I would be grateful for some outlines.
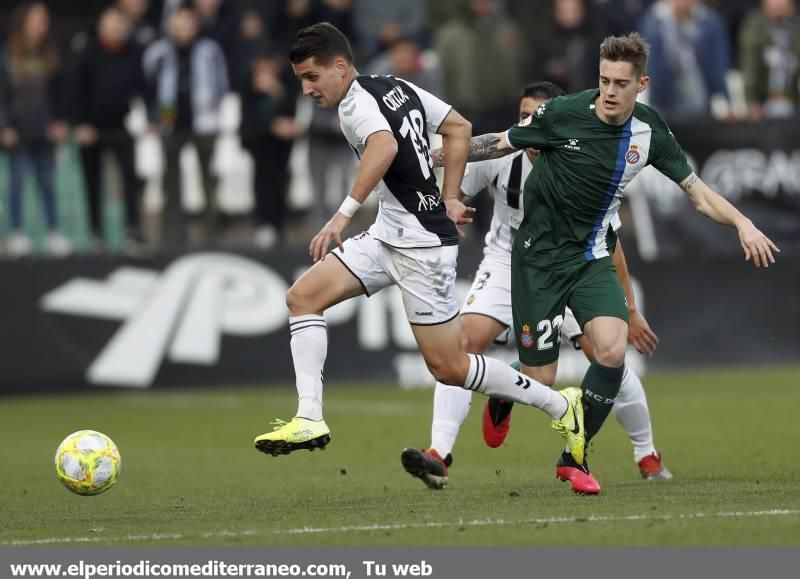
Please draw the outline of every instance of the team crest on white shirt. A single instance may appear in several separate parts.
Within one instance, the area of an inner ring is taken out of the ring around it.
[[[638,146],[635,144],[631,144],[630,147],[625,156],[626,162],[633,165],[637,164],[640,160],[641,156],[638,150]]]

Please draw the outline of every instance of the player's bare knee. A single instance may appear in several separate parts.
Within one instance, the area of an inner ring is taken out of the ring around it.
[[[287,291],[285,295],[285,299],[286,305],[289,311],[291,316],[297,315],[297,311],[302,301],[298,292],[294,284]]]
[[[462,367],[456,360],[441,358],[427,361],[427,367],[436,380],[440,383],[455,386],[462,386],[466,378],[467,368]]]
[[[461,338],[462,348],[465,352],[470,353],[481,354],[484,352],[485,348],[484,340],[480,337],[473,336],[467,333],[463,333]]]
[[[309,293],[305,291],[302,284],[295,282],[288,290],[285,297],[287,306],[291,316],[306,315],[304,314],[315,313],[313,298]]]
[[[621,366],[624,362],[627,344],[618,342],[608,344],[594,345],[594,360],[601,365],[614,368]]]

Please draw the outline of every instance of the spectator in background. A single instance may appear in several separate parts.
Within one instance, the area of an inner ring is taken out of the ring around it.
[[[251,74],[252,62],[267,43],[267,39],[265,35],[265,25],[261,13],[252,7],[242,12],[239,35],[237,42],[235,57],[229,61],[229,68],[232,85],[235,91],[241,94],[247,91],[251,84]]]
[[[437,31],[435,40],[444,82],[444,98],[473,124],[473,133],[478,134],[497,130],[514,122],[514,115],[508,112],[514,110],[518,97],[518,87],[524,84],[523,79],[525,53],[520,30],[518,26],[500,13],[495,0],[471,0],[468,11],[460,18],[452,20]]]
[[[348,193],[352,183],[354,155],[352,150],[342,136],[337,109],[323,109],[315,106],[308,129],[309,149],[309,171],[315,199],[312,208],[312,219],[315,227],[320,228],[330,219],[330,215],[335,212]]]
[[[442,26],[448,23],[449,21],[462,15],[468,7],[469,0],[437,0],[436,2],[427,2],[427,10],[426,17],[429,30],[434,33]]]
[[[386,75],[393,75],[409,81],[435,95],[443,95],[443,83],[437,59],[429,58],[412,38],[402,37],[394,42],[385,53],[378,56],[368,67],[369,74]]]
[[[70,245],[60,232],[54,181],[54,145],[63,141],[69,129],[64,121],[59,97],[61,64],[58,53],[50,35],[50,22],[49,11],[43,2],[33,2],[19,7],[12,18],[7,45],[0,69],[0,140],[9,153],[10,167],[9,175],[10,235],[7,248],[9,254],[18,256],[30,253],[31,245],[23,230],[23,211],[24,179],[26,167],[30,164],[34,171],[41,196],[47,230],[47,249],[51,254],[62,255],[70,251]]]
[[[131,32],[130,37],[141,46],[146,47],[158,38],[158,28],[148,18],[151,7],[150,0],[117,0],[116,6],[127,18],[130,24]]]
[[[382,0],[378,2],[371,0],[355,0],[354,18],[359,51],[365,60],[369,60],[401,38],[410,38],[423,45],[427,45],[425,36],[426,30],[426,17],[427,9],[425,0]]]
[[[213,40],[199,37],[199,23],[196,13],[190,8],[180,7],[170,16],[169,37],[160,40],[149,47],[144,56],[144,67],[149,89],[148,105],[150,118],[161,133],[165,152],[164,205],[162,235],[166,245],[172,249],[181,249],[185,245],[186,235],[182,204],[180,153],[186,143],[193,143],[199,155],[206,197],[205,210],[205,232],[207,240],[216,234],[216,213],[215,184],[211,169],[211,158],[219,126],[220,105],[229,88],[229,83],[225,59],[219,45]]]
[[[732,50],[731,62],[734,63],[738,62],[738,34],[745,18],[752,10],[758,7],[760,0],[703,0],[703,3],[709,8],[715,11],[720,17],[726,30],[729,44]]]
[[[114,154],[121,170],[126,211],[127,239],[130,250],[141,243],[139,212],[143,184],[136,174],[134,160],[134,140],[125,127],[125,119],[135,98],[145,96],[145,81],[141,63],[142,53],[140,45],[131,39],[131,23],[123,12],[113,7],[103,12],[97,24],[97,33],[78,54],[69,82],[70,119],[74,127],[74,137],[80,148],[81,158],[88,196],[90,223],[96,247],[102,247],[103,234],[102,225],[102,152],[108,151]]]
[[[533,2],[529,1],[505,0],[505,14],[513,21],[519,24],[525,30],[525,36],[529,43],[525,48],[532,53],[527,66],[534,64],[535,53],[533,49],[546,41],[553,33],[553,0],[545,0]]]
[[[200,35],[215,41],[222,49],[228,63],[232,63],[235,53],[240,29],[241,15],[234,0],[193,0],[189,6],[194,8],[200,24]]]
[[[793,0],[762,0],[760,9],[754,10],[746,19],[740,32],[739,50],[746,97],[750,119],[756,121],[764,117],[787,117],[796,113],[798,105],[798,84],[800,80],[800,26],[795,15],[795,5]]]
[[[726,75],[730,62],[727,33],[718,15],[695,0],[662,0],[652,6],[643,19],[641,30],[642,34],[651,46],[648,70],[653,79],[649,93],[651,104],[672,120],[694,118],[710,115],[710,104],[712,95],[721,95],[730,103],[726,80]]]
[[[353,0],[320,0],[317,10],[320,16],[319,21],[327,21],[334,25],[348,37],[355,37],[356,33],[354,27]]]
[[[289,182],[288,162],[293,140],[298,136],[294,117],[297,98],[297,84],[290,73],[283,53],[265,52],[254,57],[251,68],[251,82],[242,95],[242,121],[240,129],[242,144],[253,156],[255,171],[255,180],[254,184],[257,227],[253,245],[261,249],[267,249],[275,245],[282,235],[286,214],[286,200]]]
[[[544,79],[564,88],[567,93],[577,92],[597,86],[598,69],[597,60],[597,47],[605,35],[604,30],[588,17],[586,0],[554,0],[553,5],[554,33],[540,47],[539,65],[535,77]]]
[[[277,4],[283,4],[283,9],[278,11],[273,22],[273,34],[285,51],[288,52],[289,47],[296,31],[311,25],[320,19],[317,3],[310,0],[286,0]]]
[[[352,38],[353,32],[353,15],[352,0],[284,0],[280,2],[266,2],[254,0],[254,5],[260,12],[269,32],[270,44],[288,53],[291,44],[297,31],[318,22],[327,21],[341,30],[344,34]]]
[[[656,0],[592,0],[595,14],[602,19],[602,23],[607,30],[607,35],[618,36],[627,34],[630,32],[638,30],[639,25],[646,11]]]
[[[161,10],[161,20],[160,18],[162,33],[164,35],[168,35],[169,33],[171,18],[174,13],[178,8],[183,6],[190,7],[189,3],[193,0],[163,0]]]

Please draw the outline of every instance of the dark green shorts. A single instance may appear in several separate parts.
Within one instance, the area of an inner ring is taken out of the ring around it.
[[[528,366],[544,366],[558,359],[560,342],[560,331],[566,306],[570,306],[582,330],[588,321],[601,316],[616,317],[628,322],[628,313],[624,292],[619,282],[611,257],[606,257],[574,266],[557,269],[543,270],[524,264],[512,253],[512,307],[514,328],[520,362]]]

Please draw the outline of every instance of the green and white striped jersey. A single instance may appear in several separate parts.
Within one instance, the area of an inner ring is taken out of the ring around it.
[[[614,126],[605,123],[596,114],[595,103],[600,91],[595,89],[553,99],[541,105],[535,114],[507,131],[506,139],[511,146],[518,149],[530,147],[541,150],[541,154],[524,185],[524,217],[515,240],[514,252],[527,263],[543,270],[574,265],[609,255],[606,237],[611,220],[618,212],[627,184],[646,166],[651,164],[678,184],[693,172],[682,149],[659,114],[649,107],[640,103],[636,104],[632,115],[624,125]],[[608,237],[615,242],[613,233]]]

